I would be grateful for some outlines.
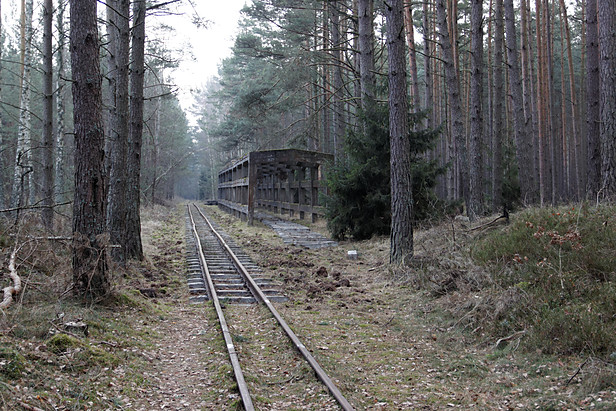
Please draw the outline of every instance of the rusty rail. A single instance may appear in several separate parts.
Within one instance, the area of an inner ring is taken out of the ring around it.
[[[247,270],[221,236],[215,229],[203,212],[195,205],[196,210],[197,210],[227,253],[242,276],[256,299],[266,305],[273,316],[291,340],[294,345],[300,352],[315,372],[320,381],[326,386],[343,410],[350,411],[355,410],[335,385],[331,379],[318,363],[309,351],[278,312],[268,298],[263,292],[251,276]]]
[[[188,212],[190,217],[192,228],[196,243],[198,253],[209,294],[214,305],[217,314],[231,362],[243,405],[246,411],[254,411],[253,403],[239,363],[239,359],[229,330],[212,280],[208,268],[203,251],[200,239],[198,235],[192,212],[188,205]],[[201,215],[203,215],[198,208],[197,209]]]

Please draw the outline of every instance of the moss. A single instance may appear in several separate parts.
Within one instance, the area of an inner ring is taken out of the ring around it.
[[[83,345],[77,338],[64,334],[60,333],[53,336],[48,340],[47,339],[46,345],[49,350],[55,354],[61,354],[66,353],[69,349],[79,347]]]
[[[81,351],[76,358],[81,361],[84,366],[112,366],[117,365],[119,361],[118,357],[99,348],[92,346],[87,346],[85,350]]]
[[[4,347],[0,349],[0,375],[1,375],[9,379],[16,379],[20,377],[26,368],[27,360],[18,352],[9,348]]]

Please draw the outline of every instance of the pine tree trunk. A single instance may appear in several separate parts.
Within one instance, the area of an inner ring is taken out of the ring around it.
[[[483,214],[483,156],[482,152],[483,136],[483,109],[482,104],[483,86],[483,36],[482,19],[483,15],[482,0],[471,0],[471,82],[470,139],[470,203],[468,214],[471,219]]]
[[[533,176],[529,169],[528,165],[531,164],[530,157],[533,146],[530,140],[529,128],[524,111],[523,97],[517,46],[517,37],[515,25],[513,5],[513,0],[504,0],[504,8],[505,18],[507,58],[509,70],[510,88],[513,106],[513,119],[515,135],[516,156],[518,165],[518,173],[522,198],[525,203],[534,201],[534,187]]]
[[[143,251],[141,238],[140,205],[141,154],[143,127],[144,95],[144,77],[145,71],[144,58],[146,5],[145,0],[135,0],[133,4],[132,56],[131,61],[130,88],[130,122],[128,155],[127,204],[126,251],[126,257],[143,261]]]
[[[5,150],[6,142],[5,134],[4,132],[3,113],[0,112],[0,209],[6,208],[5,202],[6,190],[5,183],[7,179],[6,170],[7,166],[5,156],[6,148]],[[3,74],[2,57],[3,47],[0,47],[0,94],[1,96]],[[2,45],[3,33],[1,4],[0,0],[0,45]]]
[[[405,4],[404,16],[404,22],[408,47],[409,61],[409,69],[411,80],[411,99],[413,103],[412,111],[417,112],[421,111],[420,95],[419,88],[418,74],[414,35],[414,29],[411,3]]]
[[[30,187],[29,181],[34,178],[30,175],[32,171],[31,158],[32,147],[30,130],[31,126],[30,101],[31,97],[31,53],[32,31],[32,22],[33,4],[32,0],[22,1],[22,10],[21,25],[22,29],[21,48],[21,92],[17,147],[15,157],[15,163],[12,194],[11,195],[11,208],[21,207],[29,201]]]
[[[572,166],[571,178],[572,188],[575,194],[575,199],[580,199],[582,195],[580,187],[581,176],[580,171],[580,155],[581,151],[580,132],[578,123],[577,96],[575,84],[575,74],[573,64],[571,37],[567,13],[567,9],[564,0],[560,0],[561,13],[565,32],[569,77],[569,91],[570,99],[571,121],[572,126],[571,131],[573,139],[573,146],[570,150],[572,159],[571,168]]]
[[[433,101],[433,89],[432,56],[431,37],[432,31],[429,16],[429,6],[428,1],[424,1],[423,6],[423,21],[424,39],[423,48],[424,56],[425,86],[425,93],[424,108],[431,110],[428,114],[428,128],[434,128],[434,119],[436,108]]]
[[[445,73],[445,78],[448,91],[448,98],[451,122],[451,134],[455,140],[455,144],[456,172],[453,174],[458,177],[456,187],[460,187],[461,191],[461,196],[464,200],[468,211],[470,204],[470,199],[468,162],[466,144],[466,136],[460,98],[460,87],[458,75],[454,62],[455,61],[452,43],[449,34],[447,20],[445,0],[437,0],[436,4],[437,12],[437,20],[441,39],[442,57]]]
[[[115,85],[115,96],[111,96],[116,105],[111,107],[112,112],[110,123],[108,151],[109,171],[109,186],[107,200],[107,224],[112,244],[121,246],[114,249],[111,254],[115,261],[122,263],[126,261],[127,192],[127,158],[129,123],[129,65],[130,31],[129,27],[130,5],[130,0],[113,0],[108,7],[114,7],[109,14],[113,14],[112,25],[109,35],[110,39],[109,45],[110,53],[115,55],[115,67],[110,67],[109,76],[113,76]]]
[[[331,110],[328,109],[331,99],[331,89],[329,69],[328,65],[321,65],[321,77],[323,93],[322,102],[323,121],[322,125],[323,145],[325,152],[333,154],[334,150],[333,148],[331,124]],[[330,36],[328,20],[328,5],[325,1],[323,7],[322,27],[323,33],[323,48],[324,52],[329,47],[330,41]]]
[[[592,199],[598,194],[601,184],[600,120],[600,80],[599,57],[599,37],[597,15],[597,0],[586,0],[586,14],[587,18],[586,29],[586,59],[587,65],[586,86],[587,109],[586,114],[587,152],[587,186],[588,196]]]
[[[333,77],[334,83],[332,115],[333,135],[333,148],[335,161],[339,161],[341,157],[342,143],[345,127],[344,121],[343,92],[342,61],[342,50],[340,26],[340,13],[338,0],[332,0],[328,2],[331,30],[331,44],[330,48],[332,57]]]
[[[43,208],[41,215],[43,223],[47,230],[53,230],[53,209],[51,208],[54,201],[54,176],[53,167],[54,163],[53,114],[53,60],[52,37],[53,9],[52,0],[45,0],[43,7],[43,23],[44,27],[43,40],[43,92],[44,96],[43,111],[43,177],[43,204],[48,208]]]
[[[105,201],[104,158],[104,133],[102,107],[101,77],[99,63],[99,46],[97,25],[96,0],[71,1],[70,18],[70,41],[74,119],[75,146],[75,185],[73,209],[73,278],[75,290],[79,295],[95,301],[109,293],[110,281],[107,275],[106,243],[104,234],[106,229],[104,206]]]
[[[523,73],[525,84],[528,88],[524,90],[525,105],[525,109],[531,112],[526,114],[526,121],[528,122],[530,116],[530,124],[528,129],[531,134],[531,140],[533,148],[531,156],[532,166],[531,173],[535,182],[539,182],[539,147],[538,110],[537,91],[538,87],[533,80],[535,77],[535,67],[532,37],[532,23],[529,17],[530,13],[530,0],[521,0],[522,38],[522,51],[525,58],[526,74]]]
[[[529,14],[527,6],[527,0],[521,0],[520,10],[521,9],[521,64],[525,121],[530,123],[532,128],[536,123],[536,113],[534,89],[533,74],[533,61],[532,44],[529,33],[531,31],[530,27]],[[533,130],[532,135],[534,152],[537,152],[538,146],[536,142],[536,134]],[[535,166],[538,160],[536,154],[531,156],[533,163],[533,169],[537,168]]]
[[[503,6],[503,0],[495,0],[495,28],[494,51],[494,122],[493,145],[493,211],[499,211],[503,206],[503,165],[502,159],[503,153],[502,149],[503,138],[505,134],[504,121],[504,110],[503,103],[505,99],[503,90],[504,86],[503,61],[504,37]]]
[[[362,108],[365,116],[370,116],[375,104],[376,81],[374,61],[374,31],[373,27],[374,13],[374,9],[373,0],[358,0],[358,14],[359,22],[358,26],[359,34],[360,83],[361,85],[361,100]]]
[[[616,57],[616,5],[613,0],[597,0],[599,34],[600,66],[600,131],[601,153],[601,188],[604,192],[603,195],[610,199],[616,198]]]
[[[556,204],[560,199],[559,184],[561,173],[560,169],[561,165],[559,159],[558,153],[560,152],[560,133],[557,132],[555,124],[555,117],[553,114],[553,71],[552,28],[551,17],[552,12],[548,0],[543,0],[543,6],[545,17],[543,21],[544,25],[545,63],[545,72],[546,114],[546,122],[548,129],[547,134],[548,138],[546,141],[549,145],[550,160],[547,166],[551,183],[549,192],[551,204]]]
[[[408,107],[406,81],[406,65],[404,31],[403,0],[393,0],[386,4],[389,92],[389,99],[390,156],[391,206],[390,262],[395,263],[409,262],[413,255],[413,231],[412,227],[413,207],[411,171],[410,141],[408,137]]]
[[[56,68],[57,72],[56,83],[56,92],[57,96],[56,101],[57,118],[56,125],[56,163],[55,167],[56,197],[56,202],[62,202],[65,197],[65,181],[66,177],[65,172],[65,110],[65,91],[64,87],[65,83],[64,79],[66,75],[64,66],[65,50],[64,13],[65,2],[60,1],[57,8],[57,21],[58,43],[56,54]]]

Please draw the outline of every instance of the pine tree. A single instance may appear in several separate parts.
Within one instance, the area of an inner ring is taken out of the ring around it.
[[[104,155],[104,132],[102,112],[102,80],[99,64],[99,41],[97,25],[96,0],[71,1],[70,16],[70,42],[74,114],[75,154],[75,186],[73,208],[73,230],[75,237],[73,241],[73,279],[76,293],[89,299],[97,299],[106,295],[111,287],[107,274],[106,243],[104,234],[106,230],[104,206],[105,202]]]

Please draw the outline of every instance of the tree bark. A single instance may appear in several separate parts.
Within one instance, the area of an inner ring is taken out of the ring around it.
[[[572,160],[570,167],[572,167],[571,176],[572,189],[575,194],[575,199],[580,199],[582,194],[580,188],[580,183],[581,179],[580,172],[580,163],[581,143],[580,143],[577,106],[577,95],[575,87],[575,74],[573,65],[573,61],[571,41],[571,37],[566,6],[564,0],[560,0],[560,4],[562,16],[562,20],[565,30],[568,68],[571,120],[572,127],[571,132],[573,139],[573,147],[570,149]]]
[[[60,1],[57,9],[57,21],[58,43],[56,54],[56,65],[57,69],[56,86],[56,108],[57,112],[56,131],[56,159],[55,174],[56,196],[56,202],[62,202],[65,198],[65,147],[65,95],[64,91],[65,81],[64,79],[66,75],[64,66],[65,52],[65,43],[66,35],[64,29],[64,17],[65,5],[63,1]]]
[[[586,0],[586,57],[587,68],[586,75],[586,94],[587,104],[586,119],[587,151],[587,191],[590,198],[594,198],[599,191],[601,183],[600,119],[600,80],[599,57],[599,37],[597,15],[597,0]]]
[[[21,88],[20,109],[17,147],[15,157],[15,162],[12,195],[11,196],[11,208],[17,208],[25,204],[28,200],[30,192],[30,186],[29,182],[32,178],[27,175],[32,171],[32,167],[30,163],[31,155],[31,136],[30,132],[31,124],[30,104],[31,92],[31,52],[33,0],[24,0],[22,4],[21,29],[22,30],[21,47]]]
[[[533,146],[530,140],[529,125],[525,118],[522,91],[522,85],[517,47],[517,37],[514,17],[513,0],[504,0],[507,57],[509,70],[510,87],[513,106],[516,154],[518,169],[518,173],[522,198],[525,203],[533,203],[535,198],[533,175],[530,171],[531,156]]]
[[[601,153],[601,189],[606,197],[610,199],[616,198],[616,6],[612,0],[597,0],[599,35],[600,67],[600,131]]]
[[[126,257],[143,261],[143,253],[141,237],[140,208],[141,151],[142,143],[144,99],[144,79],[145,71],[144,58],[146,5],[145,0],[135,0],[133,4],[132,56],[131,61],[130,90],[130,122],[128,164],[127,195],[128,208],[126,234]]]
[[[5,208],[5,193],[6,189],[5,187],[6,175],[5,148],[6,142],[4,130],[3,117],[2,113],[0,111],[0,208]],[[4,43],[2,41],[3,35],[1,4],[0,1],[0,95],[1,95],[2,85],[3,70],[2,63],[2,49],[1,45]]]
[[[534,180],[537,180],[539,173],[539,153],[537,125],[538,123],[536,98],[534,78],[534,65],[533,61],[534,57],[531,38],[532,29],[532,25],[529,17],[530,13],[529,4],[530,0],[521,0],[520,6],[521,24],[522,27],[521,32],[521,66],[523,82],[523,95],[525,115],[525,121],[529,122],[528,129],[533,147],[533,151],[530,157],[532,162],[531,171]]]
[[[106,228],[104,206],[105,201],[104,156],[104,133],[102,107],[101,77],[99,63],[99,46],[97,25],[96,0],[82,0],[70,2],[70,43],[74,113],[75,153],[75,185],[73,209],[73,273],[74,289],[79,295],[92,300],[105,296],[110,291],[110,281],[107,275],[106,242],[104,233]]]
[[[336,163],[341,157],[342,143],[345,127],[344,121],[343,88],[344,86],[342,74],[342,45],[341,38],[339,0],[331,0],[328,2],[331,31],[331,43],[330,48],[332,57],[333,75],[333,103],[332,107],[333,143],[334,156]]]
[[[483,39],[482,16],[483,18],[482,0],[472,0],[471,5],[471,82],[470,139],[470,204],[468,212],[469,218],[473,219],[482,214],[483,214],[483,156],[482,152],[483,134],[483,109],[482,105],[483,85]]]
[[[122,263],[126,262],[126,232],[128,203],[127,198],[127,158],[129,123],[129,65],[130,31],[129,26],[130,0],[115,0],[109,5],[114,9],[108,14],[114,14],[109,35],[110,39],[109,43],[110,53],[115,55],[115,67],[110,67],[109,76],[113,76],[115,85],[115,97],[111,96],[116,105],[111,108],[112,112],[110,123],[108,151],[109,171],[109,188],[107,200],[107,223],[111,242],[120,246],[111,253],[115,261]]]
[[[370,116],[376,103],[376,83],[374,53],[374,30],[373,26],[374,16],[374,7],[373,0],[358,0],[358,16],[359,22],[358,26],[359,36],[360,81],[361,89],[361,99],[362,109],[366,117]]]
[[[54,163],[53,108],[53,58],[52,39],[53,5],[52,0],[45,0],[43,7],[43,23],[44,27],[43,40],[43,93],[44,95],[43,114],[43,205],[47,207],[42,209],[41,215],[43,223],[47,230],[53,230],[53,208],[51,207],[54,202],[54,172],[53,167]]]
[[[429,6],[427,0],[423,4],[423,33],[424,41],[423,48],[424,56],[425,86],[425,96],[424,107],[430,110],[428,117],[428,128],[434,128],[436,107],[434,107],[433,97],[432,54],[431,52],[432,48],[430,43],[431,37],[431,26],[429,18]]]
[[[419,85],[417,63],[415,44],[413,19],[411,2],[408,2],[404,8],[404,22],[408,47],[409,61],[409,69],[411,80],[411,100],[413,104],[412,111],[417,112],[421,111],[421,101],[419,89]]]
[[[451,124],[451,133],[455,141],[457,172],[459,184],[456,185],[461,188],[461,193],[466,205],[468,212],[470,205],[469,174],[466,141],[466,135],[460,98],[460,85],[457,71],[454,62],[454,55],[453,48],[448,29],[445,0],[437,0],[436,4],[437,14],[437,19],[441,41],[441,46],[443,54],[442,58],[445,71],[445,79],[448,91],[448,95]]]
[[[503,0],[495,0],[495,28],[494,51],[494,109],[493,156],[493,211],[499,211],[503,206],[503,169],[502,159],[503,155],[502,148],[503,138],[505,134],[504,119],[504,109],[503,104],[505,99],[504,90],[503,56],[504,42]]]
[[[387,24],[387,42],[389,71],[388,75],[389,81],[389,111],[390,145],[391,214],[390,255],[390,263],[397,263],[409,262],[413,255],[413,236],[412,221],[413,205],[412,192],[410,142],[408,134],[408,107],[406,83],[404,26],[403,9],[403,0],[393,0],[385,4]]]

